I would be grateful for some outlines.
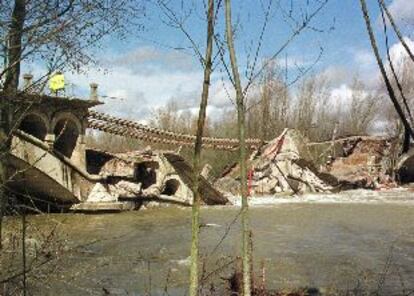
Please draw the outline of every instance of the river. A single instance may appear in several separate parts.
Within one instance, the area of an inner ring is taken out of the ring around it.
[[[383,193],[359,191],[354,191],[342,194],[322,196],[316,195],[292,198],[253,198],[250,210],[251,228],[253,232],[253,257],[257,274],[261,275],[261,266],[265,267],[266,286],[270,288],[317,287],[327,291],[352,289],[356,287],[372,291],[380,289],[384,295],[399,294],[414,288],[414,193],[407,191],[394,191]],[[104,295],[108,294],[123,295],[143,295],[150,291],[152,295],[163,295],[166,286],[169,295],[184,295],[186,290],[190,238],[191,208],[168,207],[132,212],[93,215],[73,214],[33,216],[29,218],[30,225],[40,227],[58,222],[59,240],[64,243],[64,249],[58,263],[60,268],[51,276],[45,275],[43,279],[32,283],[36,295]],[[202,207],[201,249],[206,261],[205,275],[239,253],[240,243],[238,214],[240,210],[238,206]],[[6,222],[6,227],[18,223],[10,217]],[[226,276],[230,271],[225,269],[220,276]],[[226,234],[224,241],[217,247],[218,242]],[[211,280],[219,280],[213,276]]]

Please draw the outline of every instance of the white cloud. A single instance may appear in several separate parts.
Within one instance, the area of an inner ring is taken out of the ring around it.
[[[93,81],[99,84],[99,92],[100,96],[116,97],[111,99],[107,98],[101,99],[106,103],[98,109],[100,109],[115,115],[133,117],[145,117],[150,115],[149,110],[165,105],[170,98],[174,97],[179,98],[187,96],[197,90],[196,86],[201,79],[201,74],[196,72],[182,73],[172,73],[161,69],[150,74],[140,73],[136,73],[124,67],[115,67],[107,74],[96,71],[90,71],[86,77],[77,75],[73,76],[69,75],[68,79],[72,81],[81,88],[87,89],[89,82]]]
[[[354,62],[357,68],[358,75],[364,82],[368,88],[377,88],[379,83],[383,83],[377,64],[374,54],[371,50],[367,49],[351,49],[351,52],[353,55]],[[402,69],[403,66],[407,61],[408,54],[402,44],[400,42],[393,44],[390,48],[390,56],[395,68],[398,70]],[[407,37],[404,37],[405,42],[414,53],[414,41]],[[383,61],[386,67],[389,68],[388,59],[385,50],[384,52]]]
[[[352,79],[356,76],[363,81],[368,88],[373,88],[377,87],[378,83],[379,75],[378,67],[376,61],[375,56],[371,48],[360,48],[356,49],[354,48],[348,49],[353,56],[353,67],[352,72],[354,73],[349,76],[348,83],[350,83]]]
[[[313,63],[313,60],[309,59],[306,60],[304,57],[302,57],[288,56],[290,57],[277,59],[277,64],[281,69],[285,69],[287,67],[288,69],[295,68],[293,69],[302,68],[309,66]]]
[[[354,54],[354,59],[357,65],[361,68],[369,68],[375,65],[375,57],[372,51],[364,49],[362,50],[357,50]]]
[[[393,63],[396,69],[401,69],[403,65],[406,61],[409,56],[406,50],[400,41],[399,43],[392,45],[390,49],[390,56]],[[407,37],[404,37],[404,40],[412,52],[414,52],[414,41]]]
[[[101,64],[105,67],[125,67],[134,72],[141,73],[145,73],[157,71],[161,69],[167,69],[172,72],[187,71],[193,71],[200,68],[199,66],[195,61],[193,57],[181,51],[175,50],[164,51],[150,46],[142,46],[119,56],[102,58]]]
[[[343,109],[340,111],[344,111],[349,108],[351,104],[353,99],[360,99],[364,100],[369,97],[371,93],[369,89],[364,88],[360,89],[361,88],[356,88],[351,84],[347,84],[345,83],[332,89],[330,95],[330,103],[337,108]]]
[[[203,76],[202,67],[194,65],[193,58],[177,52],[163,52],[153,48],[143,47],[119,56],[103,59],[108,70],[104,71],[92,69],[85,75],[66,73],[66,80],[74,85],[74,95],[82,97],[88,96],[89,82],[99,83],[98,92],[105,104],[96,108],[116,116],[127,117],[144,121],[150,119],[152,110],[166,105],[170,99],[174,99],[182,110],[189,110],[193,113],[197,113],[201,94]],[[211,83],[208,114],[216,118],[220,116],[231,104],[224,86],[231,92],[232,86],[227,82],[223,82],[214,74]]]
[[[412,0],[393,0],[391,4],[388,7],[390,12],[396,20],[402,20],[410,22],[410,21],[414,21],[414,1]]]
[[[331,104],[336,108],[341,109],[348,106],[353,94],[353,90],[350,86],[346,84],[343,84],[338,87],[334,88],[331,92],[330,99]]]
[[[341,66],[334,65],[326,68],[320,73],[320,76],[325,77],[329,80],[333,87],[339,87],[344,84],[352,82],[351,81],[353,76],[351,71],[343,66]]]
[[[352,90],[347,84],[343,84],[337,88],[334,88],[331,92],[331,96],[336,99],[339,99],[341,102],[344,101],[351,99],[353,91]]]

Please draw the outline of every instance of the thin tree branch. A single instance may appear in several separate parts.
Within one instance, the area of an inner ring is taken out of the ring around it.
[[[386,14],[391,24],[391,25],[395,32],[399,40],[403,46],[406,50],[412,61],[414,62],[414,55],[410,49],[408,45],[405,41],[403,37],[401,32],[396,24],[392,15],[389,11],[384,1],[385,0],[379,0],[379,2]]]
[[[262,66],[251,78],[248,82],[243,91],[244,96],[245,95],[252,84],[261,74],[266,67],[267,67],[269,63],[277,58],[281,52],[283,52],[288,46],[308,25],[313,19],[325,6],[328,2],[330,0],[324,0],[320,6],[308,16],[304,19],[302,23],[285,42]]]
[[[380,3],[381,2],[377,2],[380,4],[380,8],[383,25],[384,33],[385,37],[385,41],[387,52],[387,57],[393,77],[397,85],[397,86],[405,107],[409,116],[409,117],[411,124],[414,124],[413,117],[410,109],[408,105],[407,99],[404,93],[403,88],[396,73],[396,71],[392,60],[390,55],[389,38],[388,40],[387,26],[384,14],[384,10]]]

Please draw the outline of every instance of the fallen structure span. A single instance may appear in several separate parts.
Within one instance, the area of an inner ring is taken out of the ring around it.
[[[108,180],[104,183],[96,183],[90,192],[84,203],[75,205],[72,209],[79,211],[114,210],[137,209],[143,207],[159,206],[163,204],[191,205],[193,200],[193,193],[191,189],[193,185],[193,170],[180,155],[172,152],[152,151],[150,149],[113,154],[108,152],[91,149],[87,151],[88,170],[100,173],[98,174]],[[199,177],[200,184],[199,191],[203,203],[208,205],[227,204],[228,200],[200,175]]]
[[[194,146],[195,139],[195,135],[182,134],[151,127],[130,120],[119,118],[103,113],[91,110],[90,109],[88,120],[89,127],[95,129],[114,134],[127,137],[134,138],[148,142],[167,144],[178,146]],[[209,137],[203,137],[202,141],[204,148],[219,150],[235,150],[239,145],[238,139]],[[247,146],[251,149],[257,149],[265,143],[261,139],[246,139]]]

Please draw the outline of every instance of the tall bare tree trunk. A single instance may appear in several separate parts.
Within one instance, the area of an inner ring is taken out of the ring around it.
[[[27,275],[26,248],[26,216],[25,209],[23,209],[22,214],[22,261],[23,278],[22,281],[23,291],[23,295],[26,296],[27,294]]]
[[[5,195],[4,185],[7,180],[7,174],[5,170],[5,163],[2,158],[1,160],[0,158],[0,250],[2,250],[3,244],[2,245],[3,238],[2,234],[3,228],[3,218],[5,214],[6,194]],[[0,141],[2,137],[0,135]]]
[[[264,141],[268,140],[269,135],[270,117],[270,84],[269,86],[270,81],[269,81],[266,76],[262,90],[261,104],[262,120],[262,130],[261,139]]]
[[[9,39],[7,52],[8,68],[5,76],[4,91],[11,93],[17,91],[19,81],[20,71],[20,64],[22,52],[22,44],[23,28],[26,15],[26,0],[15,0],[11,23],[8,36],[9,36]]]
[[[409,123],[406,118],[404,113],[396,97],[390,81],[388,77],[377,46],[374,34],[372,28],[370,19],[367,7],[365,0],[360,0],[361,8],[370,40],[371,45],[373,50],[379,67],[387,89],[388,93],[393,104],[398,114],[407,133],[414,139],[414,133]]]
[[[408,115],[411,126],[414,122],[410,108],[408,104],[406,96],[405,96],[403,88],[400,82],[391,58],[390,53],[389,40],[387,34],[387,26],[386,19],[384,15],[385,11],[390,21],[392,26],[398,37],[403,46],[405,47],[407,52],[410,56],[414,63],[414,57],[408,46],[402,36],[398,28],[394,22],[392,15],[389,12],[383,0],[378,1],[383,23],[385,39],[386,46],[387,52],[387,57],[392,74],[404,105]],[[404,127],[403,144],[402,149],[402,153],[408,152],[410,145],[410,134],[408,130]]]
[[[207,44],[204,62],[204,78],[197,126],[197,130],[193,160],[194,175],[193,192],[194,196],[192,210],[192,231],[191,254],[190,279],[189,295],[194,296],[198,295],[199,287],[198,264],[199,258],[199,224],[200,204],[199,181],[201,169],[200,164],[202,145],[202,140],[205,123],[207,106],[209,94],[210,80],[212,69],[212,58],[214,34],[214,0],[208,0],[208,7]]]
[[[251,296],[251,269],[250,260],[251,255],[249,251],[249,226],[248,207],[247,194],[248,196],[247,179],[246,152],[245,137],[245,110],[244,99],[235,51],[232,27],[231,10],[231,0],[226,0],[225,2],[226,34],[233,79],[236,92],[236,101],[238,117],[239,146],[239,158],[241,177],[241,184],[242,206],[241,212],[242,228],[242,254],[243,276],[243,296]]]
[[[20,63],[22,51],[22,44],[23,28],[26,15],[26,0],[15,0],[11,23],[8,35],[9,37],[7,53],[7,58],[8,62],[7,67],[6,77],[4,85],[4,90],[6,93],[13,94],[17,92],[20,72]],[[5,187],[8,178],[7,169],[7,153],[10,147],[10,134],[12,122],[10,106],[9,102],[2,100],[0,103],[0,160],[0,250],[2,246],[2,225],[6,202]]]

